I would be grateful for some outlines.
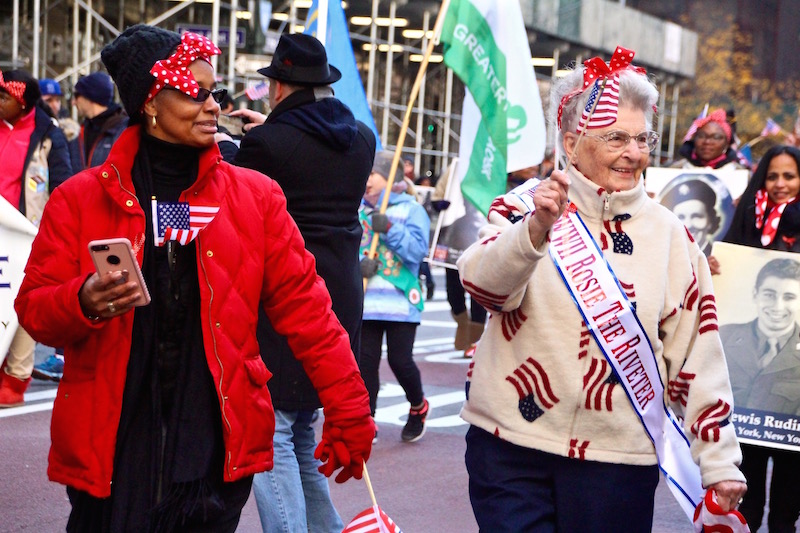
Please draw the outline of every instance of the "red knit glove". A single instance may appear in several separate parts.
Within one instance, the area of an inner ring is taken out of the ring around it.
[[[327,418],[324,422],[321,441],[317,447],[314,456],[324,463],[317,469],[328,478],[341,467],[342,469],[335,478],[336,483],[343,483],[351,477],[361,479],[363,471],[363,463],[368,460],[371,451],[372,441],[375,435],[375,425],[371,415],[364,418],[330,422]]]

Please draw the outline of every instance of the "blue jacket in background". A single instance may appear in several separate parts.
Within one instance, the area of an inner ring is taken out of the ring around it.
[[[391,227],[386,234],[380,234],[380,239],[394,256],[400,259],[417,279],[420,265],[428,253],[430,225],[429,215],[412,194],[400,193],[390,193],[389,201],[386,213],[391,223]],[[369,279],[365,292],[363,320],[380,320],[400,322],[419,323],[421,319],[421,312],[416,306],[411,304],[404,293],[385,279],[376,275]],[[364,200],[362,201],[361,210],[368,215],[378,211],[382,201],[382,194],[375,207]],[[362,245],[369,246],[372,233],[366,227],[362,239]]]

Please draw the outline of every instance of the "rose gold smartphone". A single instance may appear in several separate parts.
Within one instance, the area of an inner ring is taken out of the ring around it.
[[[110,271],[128,271],[128,276],[132,275],[145,299],[138,302],[134,306],[143,306],[150,303],[151,298],[129,240],[125,238],[113,238],[90,241],[88,247],[97,271],[101,275]]]

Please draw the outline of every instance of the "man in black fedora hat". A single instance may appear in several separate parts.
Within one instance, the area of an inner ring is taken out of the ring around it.
[[[363,291],[358,254],[361,237],[358,209],[372,166],[376,144],[375,138],[369,127],[355,119],[349,108],[334,97],[330,85],[341,78],[339,70],[328,64],[324,46],[313,36],[301,34],[283,34],[270,65],[257,71],[269,79],[269,101],[271,113],[261,125],[249,126],[233,164],[258,170],[278,182],[286,195],[288,210],[297,223],[307,248],[316,258],[317,272],[325,281],[331,295],[333,310],[348,333],[355,356],[359,354]],[[273,376],[268,383],[275,409],[274,470],[254,476],[254,491],[264,531],[292,531],[341,532],[343,524],[330,499],[327,481],[317,470],[319,463],[313,456],[315,446],[312,416],[321,405],[316,392],[301,365],[294,357],[285,339],[274,331],[262,312],[257,333],[262,356]],[[258,123],[258,113],[243,111],[233,112]]]

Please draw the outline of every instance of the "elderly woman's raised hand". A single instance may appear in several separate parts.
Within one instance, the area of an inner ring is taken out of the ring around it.
[[[563,213],[568,203],[568,194],[570,181],[565,172],[558,170],[554,170],[549,178],[541,182],[536,189],[533,198],[535,212],[529,224],[529,231],[531,240],[534,246],[538,248],[543,244],[547,234],[553,225]]]

